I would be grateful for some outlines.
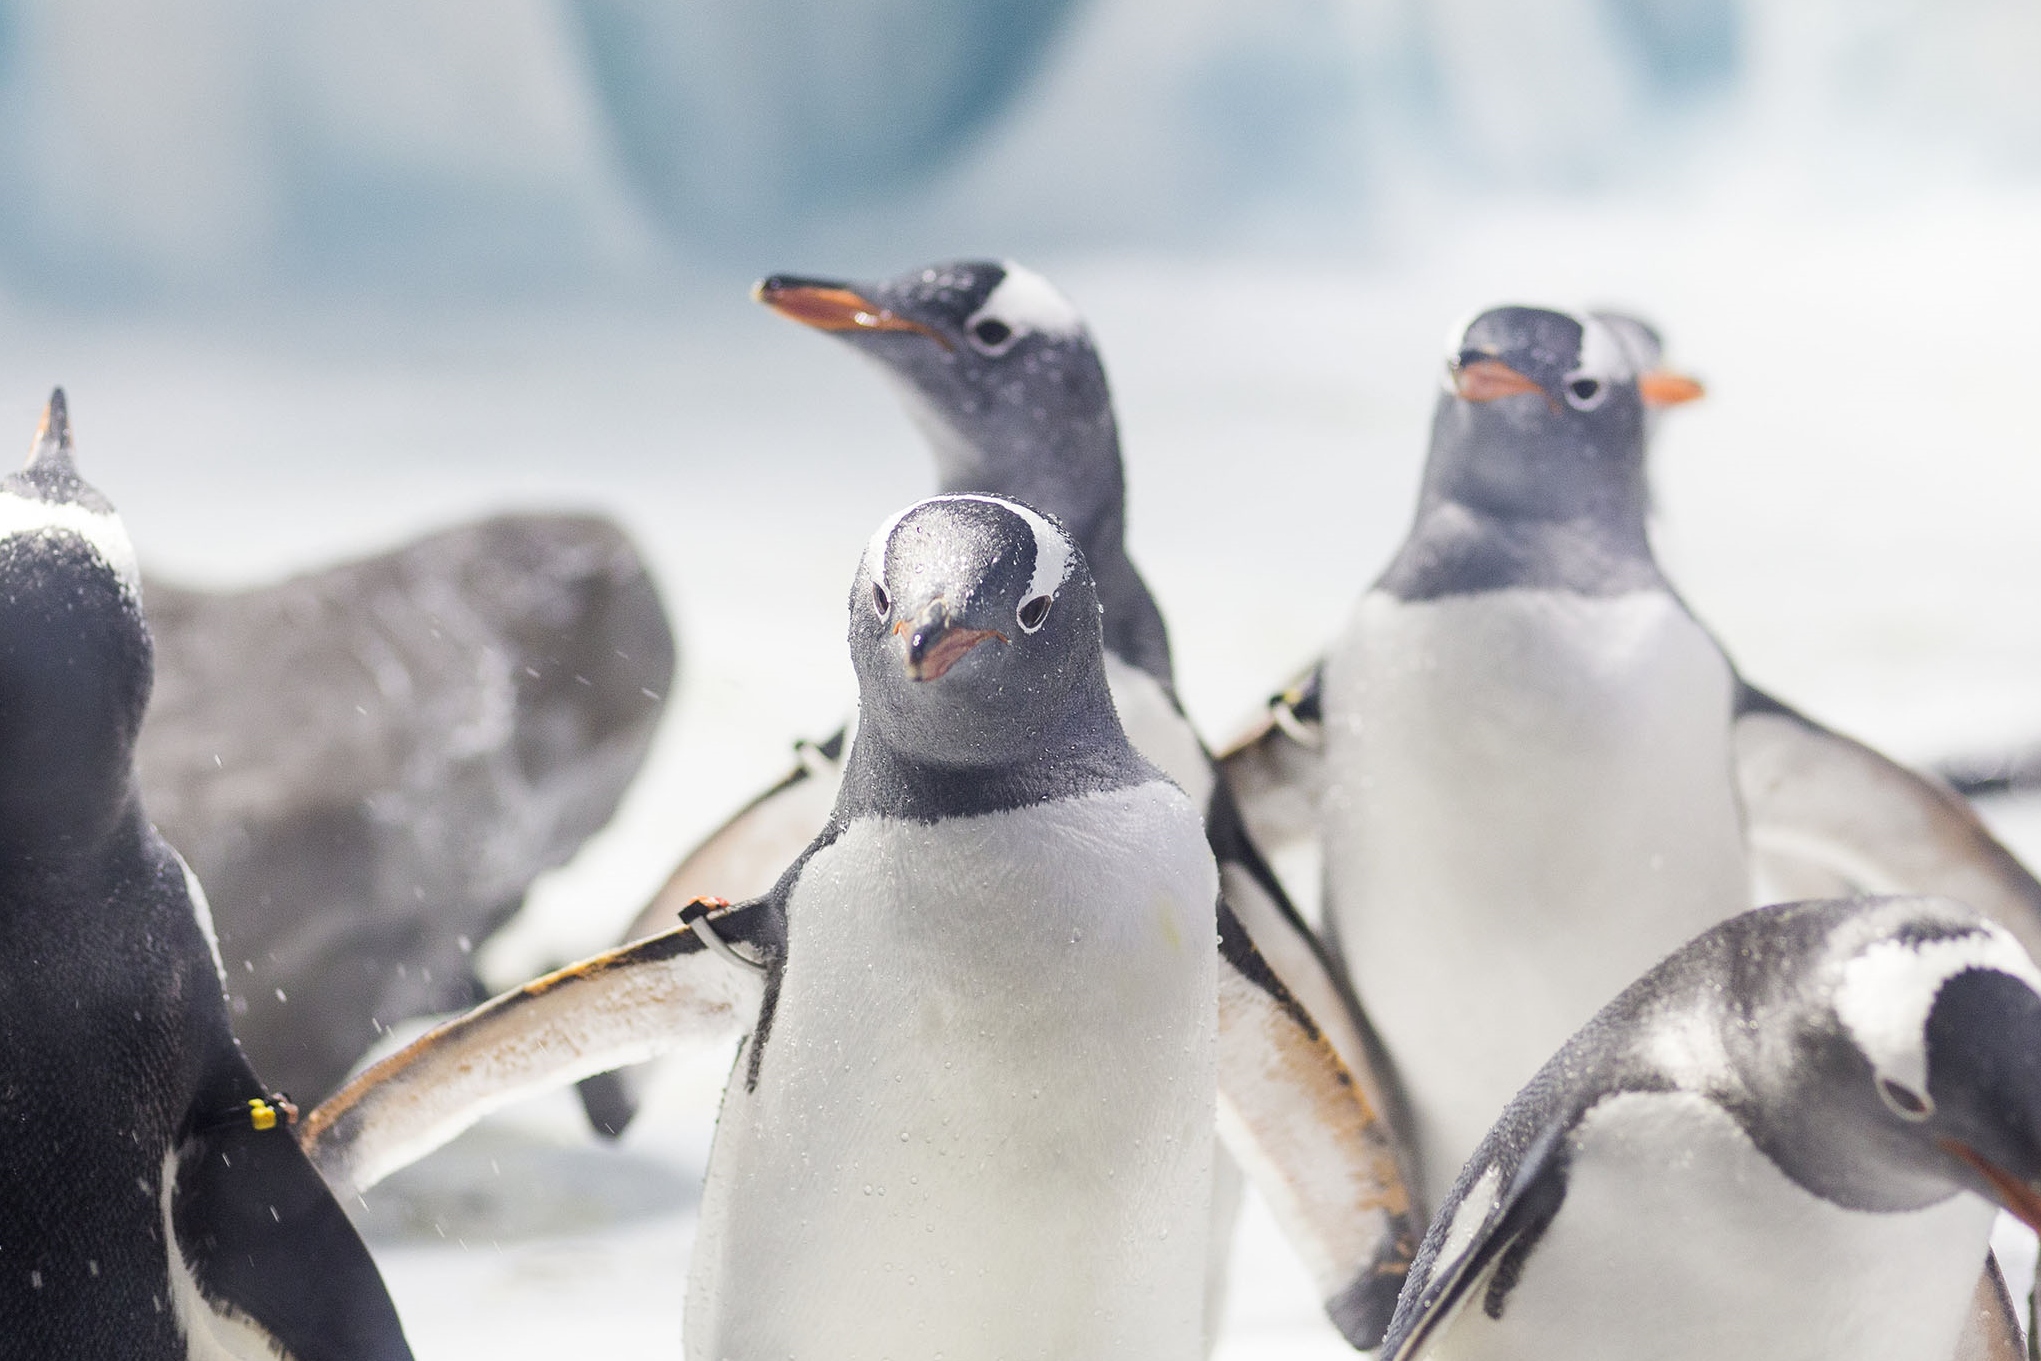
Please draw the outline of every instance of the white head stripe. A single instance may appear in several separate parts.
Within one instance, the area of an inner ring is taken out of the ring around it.
[[[1582,326],[1579,361],[1573,373],[1608,380],[1619,381],[1635,377],[1628,349],[1611,329],[1584,311],[1568,312]]]
[[[1901,1082],[1917,1092],[1927,1091],[1925,1027],[1938,992],[1949,978],[1970,969],[1990,969],[2014,976],[2041,994],[2041,972],[2018,941],[2002,928],[1987,923],[1960,936],[1914,943],[1891,940],[1879,942],[1848,961],[1835,995],[1835,1009],[1853,1041],[1871,1062],[1877,1074]]]
[[[1084,329],[1083,319],[1071,303],[1042,276],[1011,261],[1003,262],[1004,276],[966,325],[973,325],[982,317],[995,317],[1016,331],[1030,331],[1053,336],[1074,336]]]
[[[65,531],[78,535],[139,599],[140,590],[139,570],[133,546],[118,516],[97,512],[75,503],[55,503],[24,497],[12,492],[0,491],[0,540],[20,535]]]
[[[1020,504],[994,496],[962,493],[933,497],[909,506],[888,518],[874,534],[866,549],[866,561],[873,580],[883,583],[885,556],[893,532],[905,517],[923,506],[940,502],[973,501],[1000,507],[1022,519],[1032,530],[1035,546],[1034,568],[1025,600],[1041,595],[1054,596],[1070,573],[1073,558],[1069,540],[1045,517]]]
[[[1435,1258],[1426,1284],[1439,1280],[1452,1268],[1471,1246],[1494,1206],[1499,1188],[1501,1165],[1491,1162],[1456,1208],[1446,1236]]]

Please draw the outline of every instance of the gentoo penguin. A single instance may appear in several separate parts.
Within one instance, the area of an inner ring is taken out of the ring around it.
[[[249,588],[214,592],[145,581],[146,616],[156,647],[156,689],[137,749],[142,792],[161,832],[185,855],[210,891],[237,1029],[258,1072],[310,1104],[329,1094],[388,1027],[409,1017],[466,1010],[490,994],[474,975],[473,952],[516,911],[534,878],[565,860],[610,817],[647,753],[674,667],[673,636],[643,560],[615,523],[588,515],[526,513],[450,527],[376,555]]]
[[[1295,710],[1228,760],[1251,810],[1281,804],[1269,791],[1315,784],[1325,858],[1326,926],[1411,1095],[1427,1195],[1435,1201],[1510,1095],[1596,1007],[1673,946],[1751,904],[1753,862],[1775,896],[1854,891],[1938,891],[1976,904],[2041,948],[2041,891],[1951,793],[1812,723],[1746,684],[1659,572],[1646,536],[1644,417],[1648,403],[1695,393],[1635,371],[1631,349],[1600,319],[1523,306],[1485,311],[1451,338],[1421,500],[1411,535],[1359,607]]]
[[[1093,571],[1104,612],[1106,672],[1117,711],[1135,748],[1177,782],[1203,811],[1228,904],[1288,989],[1299,997],[1394,1128],[1403,1125],[1402,1100],[1372,1030],[1249,837],[1209,752],[1177,702],[1165,621],[1125,548],[1125,487],[1113,405],[1102,361],[1080,313],[1047,279],[1017,264],[976,260],[933,265],[869,285],[775,275],[756,286],[757,299],[791,319],[835,335],[874,361],[898,392],[935,458],[942,491],[1017,497],[1054,515],[1072,533]],[[845,738],[841,735],[803,751],[802,766],[748,806],[688,857],[626,935],[633,939],[668,928],[680,907],[701,893],[735,897],[764,891],[780,865],[820,829],[828,813]],[[604,1076],[582,1086],[583,1099],[597,1128],[620,1131],[636,1105],[627,1079]],[[1215,1219],[1230,1228],[1239,1177],[1222,1157]],[[1214,1234],[1213,1326],[1223,1303],[1227,1236]]]
[[[1290,1227],[1352,1334],[1378,1338],[1403,1270],[1409,1219],[1386,1134],[1322,1035],[1223,905],[1198,808],[1128,743],[1106,683],[1098,593],[1072,536],[1021,503],[972,494],[925,500],[885,522],[866,549],[850,597],[850,643],[860,686],[860,720],[830,822],[765,896],[743,905],[695,903],[681,927],[537,981],[422,1039],[354,1080],[307,1121],[306,1145],[335,1186],[361,1189],[509,1099],[647,1054],[757,1009],[728,1088],[714,1143],[688,1308],[690,1356],[1199,1356],[1214,1121]]]
[[[290,1106],[259,1083],[232,1036],[206,903],[195,878],[149,824],[137,794],[132,755],[151,689],[152,661],[133,549],[111,505],[76,472],[63,392],[53,393],[26,468],[0,480],[0,1348],[8,1357],[393,1361],[410,1357],[397,1316],[367,1251],[289,1132]]]
[[[2010,1301],[1986,1254],[1995,1206],[2041,1226],[2041,973],[2017,939],[1973,910],[1942,898],[1863,898],[1758,908],[1719,925],[1671,955],[1611,1002],[1540,1070],[1481,1143],[1431,1225],[1384,1346],[1385,1361],[1543,1359],[1789,1357],[1804,1361],[1923,1361],[2024,1355]]]

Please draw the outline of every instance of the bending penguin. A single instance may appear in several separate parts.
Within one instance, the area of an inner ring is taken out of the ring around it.
[[[884,523],[863,555],[848,606],[861,716],[830,821],[764,896],[735,907],[704,899],[687,908],[683,926],[543,978],[427,1036],[364,1073],[306,1121],[306,1146],[336,1188],[362,1189],[506,1102],[735,1025],[748,1025],[717,1129],[690,1287],[689,1356],[1200,1356],[1214,1125],[1265,1191],[1350,1335],[1378,1340],[1409,1259],[1411,1220],[1386,1131],[1336,1054],[1224,905],[1197,805],[1129,744],[1106,681],[1098,593],[1072,536],[1034,509],[986,495],[951,495],[919,503]]]
[[[0,927],[0,1331],[9,1356],[202,1360],[288,1357],[301,1361],[399,1361],[410,1356],[397,1316],[367,1251],[289,1132],[289,1104],[259,1084],[231,1033],[209,915],[197,881],[150,826],[138,796],[132,756],[151,688],[152,656],[133,550],[113,507],[76,473],[64,395],[53,393],[26,468],[0,481]]]
[[[1390,1052],[1411,1100],[1427,1198],[1434,1203],[1510,1096],[1594,1009],[1677,944],[1751,905],[1753,862],[1773,896],[1897,890],[1945,893],[1984,908],[2031,948],[2041,947],[2041,890],[1952,793],[1813,723],[1747,684],[1658,570],[1646,535],[1646,410],[1699,390],[1635,368],[1634,348],[1599,318],[1520,306],[1483,312],[1451,340],[1416,524],[1296,704],[1227,759],[1252,823],[1272,838],[1316,834],[1325,849],[1326,930]]]
[[[773,275],[756,286],[757,299],[793,320],[837,336],[871,359],[897,390],[935,458],[942,491],[1016,497],[1057,517],[1078,544],[1093,572],[1104,613],[1104,665],[1116,709],[1134,747],[1182,787],[1203,813],[1229,908],[1285,987],[1303,1004],[1393,1130],[1404,1128],[1403,1102],[1378,1040],[1246,831],[1228,788],[1176,698],[1168,635],[1161,613],[1125,549],[1125,485],[1116,422],[1103,364],[1081,315],[1045,278],[1014,263],[979,260],[934,265],[871,285]],[[760,892],[828,817],[846,738],[841,733],[819,746],[803,748],[801,767],[753,802],[685,859],[626,935],[635,939],[669,928],[679,909],[699,894],[738,896]],[[620,1075],[583,1084],[583,1099],[597,1128],[620,1131],[636,1108],[629,1079]],[[1238,1195],[1238,1175],[1221,1159],[1215,1222],[1230,1228]],[[1225,1239],[1215,1235],[1213,1325],[1223,1300]]]
[[[2041,1228],[2041,971],[2016,938],[1970,909],[1943,899],[1865,898],[1760,908],[1717,926],[1652,969],[1573,1037],[1514,1100],[1466,1166],[1430,1228],[1385,1344],[1384,1361],[1638,1358],[1794,1357],[1809,1361],[1937,1361],[2024,1356],[2011,1303],[1986,1253],[1995,1206]]]

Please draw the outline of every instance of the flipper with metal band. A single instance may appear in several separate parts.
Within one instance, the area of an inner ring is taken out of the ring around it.
[[[757,1014],[732,1084],[748,1091],[773,1050],[762,1038],[786,1024],[777,981],[800,960],[799,897],[819,874],[852,874],[844,857],[876,832],[845,811],[878,794],[846,782],[836,816],[765,901],[707,914],[693,923],[545,978],[435,1032],[366,1073],[306,1122],[313,1157],[342,1186],[363,1187],[518,1094],[572,1080],[602,1065],[643,1057],[679,1036],[730,1035]],[[1218,911],[1216,1071],[1219,1132],[1268,1195],[1279,1220],[1310,1266],[1335,1320],[1357,1345],[1378,1340],[1412,1247],[1416,1224],[1387,1118],[1390,1096],[1348,1069],[1339,1048],[1340,998],[1318,966],[1319,993],[1290,986],[1278,972],[1317,963],[1308,935],[1290,932],[1266,895],[1230,887],[1228,896],[1264,918],[1248,922],[1224,905]],[[1013,843],[1015,884],[1077,872],[1048,862],[1082,847],[1081,861],[1096,853],[1082,841],[1061,852],[1055,799],[1076,796],[1098,778],[1079,768],[1083,785],[1042,803],[1074,776],[1060,773],[1039,791],[997,777],[957,785],[945,798],[963,800],[953,813],[916,804],[887,815],[931,819],[925,873],[934,873],[950,825],[990,851],[1043,815],[1051,822]],[[912,647],[931,637],[921,676],[937,680],[985,647],[998,624],[912,623]],[[911,571],[914,536],[928,533],[930,509],[918,508],[876,536],[867,561],[882,563],[892,537],[896,579]],[[1005,927],[1001,950],[1028,957],[1044,948],[1042,925],[1023,913]],[[995,498],[962,495],[923,504],[1011,538],[971,507],[999,508]],[[1061,533],[1041,516],[1021,519],[1034,537],[1036,562],[1052,560]],[[913,959],[891,954],[868,986],[891,987]],[[1119,838],[1109,800],[1087,837]],[[696,935],[704,926],[741,958],[733,962]],[[1012,636],[1041,621],[1024,605]],[[1135,1037],[1100,1033],[1090,1043],[1120,1045]],[[1095,928],[1070,930],[1068,947],[1083,945]],[[986,560],[1027,562],[1029,555],[1010,549]],[[869,610],[900,608],[876,589]],[[1083,599],[1055,607],[1082,618]],[[1004,1024],[1035,1025],[1024,1008]],[[825,1125],[804,1126],[812,1138],[829,1139]],[[833,1035],[830,1045],[861,1043],[847,1033]],[[1330,1009],[1333,1025],[1313,1019],[1317,1007]],[[801,1029],[786,1044],[812,1044]]]

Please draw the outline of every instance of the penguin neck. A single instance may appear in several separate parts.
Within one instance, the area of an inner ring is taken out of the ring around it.
[[[1008,812],[1048,802],[1134,786],[1157,778],[1157,771],[1135,752],[1122,730],[1101,670],[1076,712],[1034,737],[1024,755],[1015,760],[984,764],[946,764],[913,757],[887,741],[875,722],[860,718],[834,816],[839,824],[862,818],[889,818],[931,823],[947,818]]]
[[[1377,589],[1411,602],[1510,589],[1541,589],[1597,597],[1670,589],[1650,550],[1642,503],[1586,506],[1571,514],[1531,515],[1502,510],[1428,485],[1409,536],[1376,585]]]
[[[90,810],[75,818],[46,817],[24,826],[19,819],[8,819],[9,825],[0,830],[0,888],[0,895],[17,898],[34,886],[65,882],[97,882],[126,873],[137,856],[150,828],[136,787],[131,780],[115,807],[94,815]]]

